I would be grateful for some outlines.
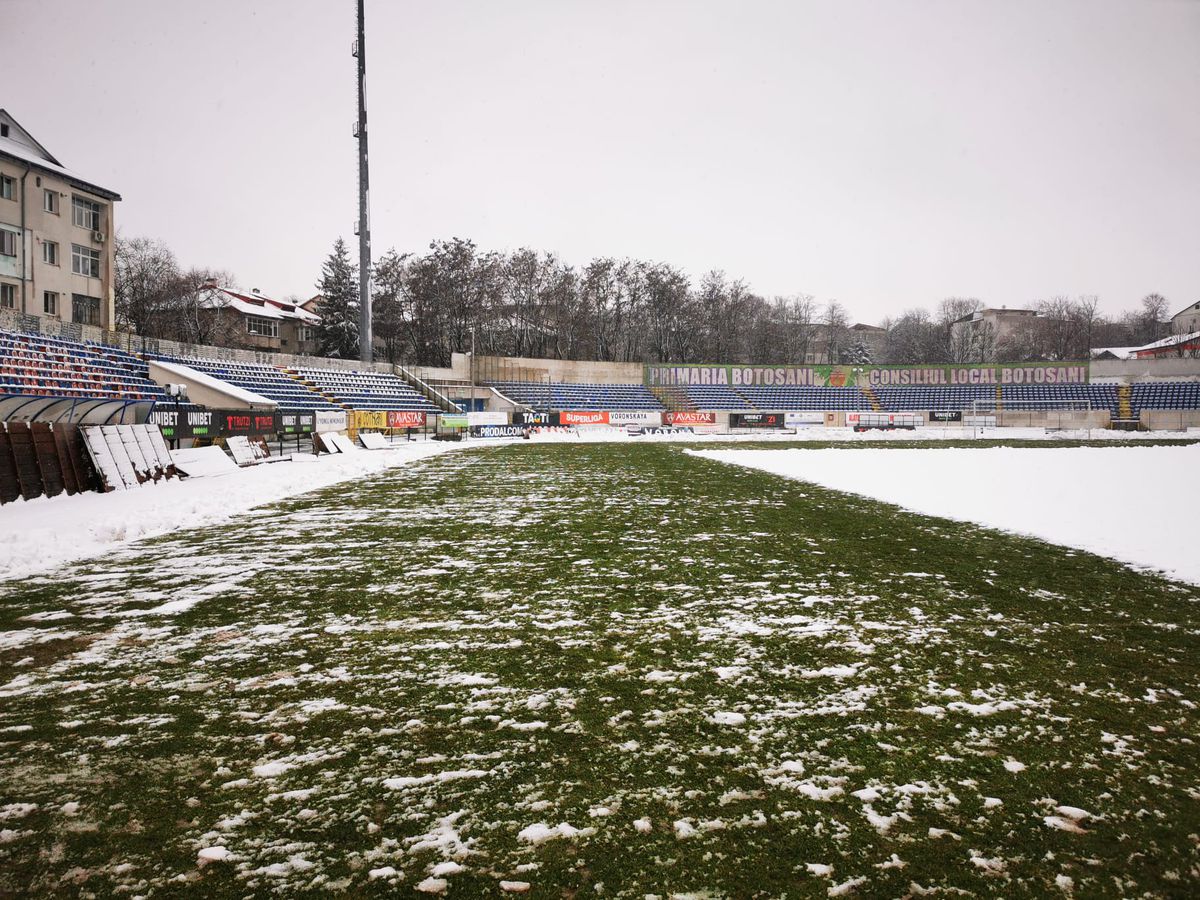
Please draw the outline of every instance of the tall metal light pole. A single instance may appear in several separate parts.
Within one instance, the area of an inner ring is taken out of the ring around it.
[[[359,326],[360,360],[369,364],[373,358],[373,346],[371,296],[371,267],[369,199],[368,140],[365,89],[366,69],[364,0],[357,0],[357,41],[354,48],[354,54],[357,59],[358,117],[356,132],[358,143],[359,171],[359,213],[358,224],[359,248],[359,287],[360,321]]]

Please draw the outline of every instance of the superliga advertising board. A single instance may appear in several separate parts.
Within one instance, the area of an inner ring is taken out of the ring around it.
[[[1084,384],[1090,379],[1087,362],[1055,363],[906,366],[856,366],[840,365],[786,366],[650,365],[645,366],[644,380],[647,386],[723,385],[735,388],[782,386],[846,387],[1062,384]]]

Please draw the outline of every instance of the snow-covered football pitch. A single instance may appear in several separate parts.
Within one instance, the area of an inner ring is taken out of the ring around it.
[[[1077,549],[950,519],[930,518],[866,497],[684,451],[678,444],[525,443],[445,453],[77,562],[0,584],[0,894],[245,896],[249,895],[654,896],[1194,896],[1200,889],[1200,588]],[[1088,465],[1077,466],[1079,491],[1110,491],[1115,515],[1158,459],[1124,460],[1101,485]],[[839,450],[873,469],[917,450]],[[1196,510],[1195,488],[1181,487],[1162,508]],[[1189,459],[1166,462],[1195,486],[1197,446]]]

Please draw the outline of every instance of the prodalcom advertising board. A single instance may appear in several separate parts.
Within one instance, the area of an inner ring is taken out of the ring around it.
[[[490,438],[523,437],[528,426],[516,424],[488,425],[471,425],[470,434],[475,437]]]

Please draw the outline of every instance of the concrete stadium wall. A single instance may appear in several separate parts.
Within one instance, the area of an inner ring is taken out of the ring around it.
[[[547,380],[568,383],[618,384],[642,383],[644,379],[644,366],[639,363],[627,363],[479,356],[475,359],[474,372],[476,381],[526,380],[539,381]],[[457,380],[469,380],[471,376],[470,354],[454,353],[451,368]]]
[[[1140,411],[1140,426],[1145,430],[1164,431],[1184,431],[1189,428],[1200,427],[1200,410],[1173,411],[1169,410],[1148,410],[1144,409]]]
[[[1093,360],[1090,365],[1090,377],[1092,383],[1126,383],[1156,381],[1200,381],[1200,358],[1178,358],[1169,358],[1125,360]]]
[[[1027,427],[1057,429],[1107,429],[1111,423],[1111,414],[1106,410],[1078,411],[1043,410],[1001,410],[994,413],[999,427]],[[989,411],[988,415],[994,414]]]

